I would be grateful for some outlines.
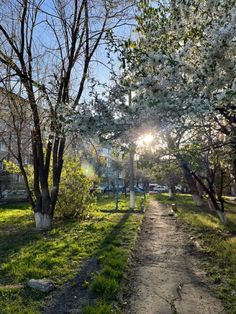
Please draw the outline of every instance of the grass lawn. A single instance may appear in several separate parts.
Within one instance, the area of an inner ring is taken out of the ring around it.
[[[203,264],[210,279],[216,286],[216,290],[218,297],[222,299],[227,309],[230,314],[236,314],[236,202],[231,202],[230,204],[226,204],[226,214],[228,222],[225,226],[221,224],[217,216],[205,209],[201,210],[194,205],[190,195],[178,194],[176,195],[175,200],[168,200],[168,194],[158,194],[157,199],[166,204],[176,203],[178,210],[178,219],[182,221],[189,234],[194,236],[202,248],[202,257],[204,262]]]
[[[21,284],[25,285],[28,279],[48,278],[53,279],[57,287],[79,274],[82,263],[91,256],[96,256],[101,266],[101,272],[94,274],[90,282],[85,283],[86,287],[98,295],[98,302],[93,306],[89,306],[85,309],[85,313],[113,313],[111,303],[115,300],[121,284],[122,277],[127,265],[127,260],[136,238],[137,232],[142,220],[143,215],[140,211],[140,205],[142,201],[141,195],[137,200],[137,210],[133,212],[128,211],[129,199],[120,198],[119,211],[114,211],[115,203],[113,198],[99,198],[96,207],[90,218],[84,221],[73,220],[61,221],[56,219],[54,229],[48,232],[35,232],[32,212],[27,204],[3,206],[0,210],[0,314],[17,313],[24,314],[39,313],[45,298],[45,294],[26,287],[20,289],[14,285]]]

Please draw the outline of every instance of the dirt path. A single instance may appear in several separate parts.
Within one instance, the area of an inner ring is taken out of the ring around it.
[[[125,297],[124,298],[127,303],[125,310],[126,314],[204,314],[214,314],[225,313],[222,305],[219,300],[214,297],[203,273],[198,266],[199,263],[189,251],[189,236],[182,231],[178,226],[174,217],[169,215],[170,211],[163,205],[151,199],[149,210],[147,210],[137,247],[133,266],[126,285]]]

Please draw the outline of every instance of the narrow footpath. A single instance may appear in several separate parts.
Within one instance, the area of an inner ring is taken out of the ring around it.
[[[200,269],[199,262],[189,250],[189,235],[179,228],[174,216],[170,216],[170,210],[164,205],[151,199],[149,208],[146,213],[137,245],[135,254],[128,277],[124,294],[125,314],[214,314],[225,313],[224,309],[220,301],[214,297],[203,270]]]

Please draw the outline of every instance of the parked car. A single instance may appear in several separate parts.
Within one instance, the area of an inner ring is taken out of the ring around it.
[[[138,187],[134,187],[134,192],[139,193],[144,193],[144,190],[142,188]]]
[[[181,190],[183,190],[181,185],[179,185],[175,186],[175,188],[176,192],[180,192],[179,193],[183,191]]]
[[[155,188],[154,191],[156,191],[158,193],[167,192],[168,190],[169,189],[165,186],[159,186]]]
[[[28,199],[28,195],[26,190],[13,190],[9,191],[5,191],[5,193],[3,195],[3,199],[7,201],[9,200],[10,201],[27,201]]]
[[[107,186],[102,187],[102,192],[104,193],[108,193],[113,192],[113,187],[111,185],[107,185]]]
[[[99,193],[103,192],[103,188],[99,186],[94,186],[96,187],[89,188],[89,192],[92,193]]]
[[[149,193],[152,194],[166,192],[168,191],[168,187],[167,186],[163,186],[156,184],[149,184]]]

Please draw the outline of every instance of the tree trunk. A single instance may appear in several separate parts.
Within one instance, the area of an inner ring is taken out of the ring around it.
[[[59,137],[55,135],[53,146],[53,152],[50,147],[50,152],[47,152],[47,157],[45,161],[45,167],[42,168],[39,162],[39,158],[44,158],[39,154],[39,150],[36,136],[34,130],[32,133],[32,150],[33,154],[34,174],[34,191],[36,200],[36,204],[34,209],[35,213],[35,221],[37,229],[52,229],[52,220],[54,213],[54,211],[58,196],[60,179],[63,163],[63,155],[64,151],[65,139],[63,138],[59,139]],[[49,171],[50,167],[48,165],[50,158],[49,154],[53,153],[53,165],[52,169],[53,181],[53,185],[50,192],[49,189],[48,181]]]
[[[231,194],[232,196],[236,196],[236,184],[234,181],[231,185]]]
[[[169,194],[168,198],[171,199],[173,199],[174,194],[173,193],[171,188],[169,188],[169,193],[167,194]]]
[[[169,199],[173,199],[176,193],[175,185],[174,184],[172,180],[169,180]]]
[[[230,136],[231,145],[232,155],[233,173],[235,183],[236,181],[236,127],[232,127],[231,133]]]
[[[209,198],[208,203],[210,209],[215,210],[221,221],[224,225],[226,222],[226,218],[224,208],[224,204],[223,199],[220,200],[221,208],[219,205],[215,196],[215,193],[212,185],[208,188],[200,178],[193,172],[192,174],[197,181],[203,188],[207,194]]]
[[[50,215],[53,217],[56,204],[58,197],[59,191],[59,187],[61,176],[62,169],[63,165],[63,159],[65,144],[65,138],[63,137],[60,139],[58,152],[53,151],[53,185],[51,189],[51,194]]]
[[[128,185],[126,181],[125,181],[123,189],[123,192],[125,196],[126,199],[127,196],[127,187]]]
[[[182,159],[181,159],[180,163],[181,167],[183,170],[184,177],[188,185],[192,195],[193,200],[196,205],[196,206],[200,207],[204,205],[204,201],[201,196],[197,187],[197,185],[195,179],[194,179],[188,166],[188,163]]]
[[[199,207],[203,206],[204,204],[205,206],[205,203],[201,196],[198,194],[192,194],[192,197],[195,204]]]
[[[216,200],[214,194],[210,193],[208,193],[208,194],[210,198],[210,200],[208,200],[208,205],[210,210],[216,211],[217,214],[220,219],[221,223],[224,224],[227,222],[227,221],[225,213],[223,206],[222,207],[221,209]]]
[[[130,209],[134,209],[135,207],[135,192],[134,191],[130,191]]]
[[[35,219],[36,229],[41,230],[50,230],[52,227],[52,217],[49,215],[45,213],[37,212],[35,212],[34,217],[35,215]]]
[[[222,224],[226,224],[227,220],[226,217],[225,212],[218,210],[216,212],[220,219],[222,223]]]

